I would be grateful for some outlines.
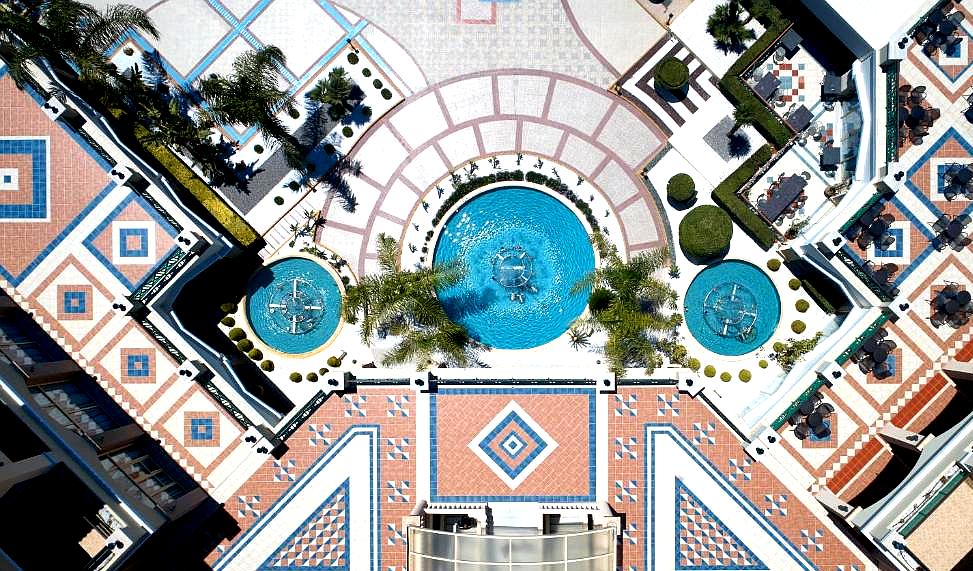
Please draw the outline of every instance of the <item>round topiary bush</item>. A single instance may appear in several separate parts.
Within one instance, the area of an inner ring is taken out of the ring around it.
[[[329,373],[330,369],[323,367],[319,369],[318,372],[321,376],[327,375]]]
[[[679,173],[670,178],[667,185],[667,194],[670,201],[677,203],[686,203],[692,201],[696,195],[695,185],[693,179],[687,174],[683,173]]]
[[[299,119],[300,115],[299,111],[295,108],[291,108],[288,112],[289,116],[294,119]]]
[[[238,328],[233,328],[228,332],[228,336],[230,340],[235,342],[246,338],[246,333],[242,329]]]
[[[274,363],[270,360],[265,360],[261,362],[260,367],[263,370],[269,372],[274,370]]]
[[[237,304],[233,303],[225,303],[220,305],[220,309],[222,312],[227,314],[234,313],[238,310]]]
[[[259,144],[255,144],[253,148],[254,152],[258,154],[262,154],[264,150],[264,147]]]
[[[298,190],[300,187],[299,183],[296,181],[290,181],[286,184],[288,188],[294,191]]]
[[[795,304],[796,311],[803,313],[808,310],[810,306],[808,301],[803,299],[799,299]]]
[[[707,365],[704,369],[704,375],[707,377],[711,377],[709,378],[715,377],[716,373],[716,371],[715,367],[711,365]]]
[[[313,372],[309,372],[306,376],[306,379],[310,382],[317,382],[319,377],[318,377],[317,373]]]
[[[363,68],[362,73],[363,76],[366,77],[366,78],[371,76],[371,70],[368,68]]]
[[[791,290],[796,291],[801,288],[801,283],[799,279],[795,278],[793,278],[788,281],[788,286]]]
[[[773,347],[774,352],[779,353],[785,348],[785,345],[781,342],[777,341],[779,342],[774,342]]]
[[[681,250],[691,259],[706,260],[723,255],[729,247],[733,231],[733,224],[729,216],[720,208],[714,205],[702,205],[693,209],[684,217],[679,226],[679,238]]]
[[[723,372],[722,374],[721,372],[720,379],[724,382],[728,382],[732,379],[732,375],[731,374],[727,372]]]
[[[765,369],[767,368],[769,364],[766,360],[762,359],[758,361],[758,365],[761,369]]]
[[[292,372],[289,376],[290,381],[297,383],[302,381],[302,376],[301,374],[296,372]]]
[[[334,154],[336,150],[335,146],[333,144],[327,143],[322,147],[325,153],[325,154],[330,155]]]
[[[746,369],[744,369],[740,371],[738,375],[739,379],[743,382],[749,382],[752,378],[751,372]]]
[[[700,361],[696,358],[690,358],[687,363],[688,368],[693,371],[698,371],[701,365]]]
[[[353,131],[351,127],[347,126],[346,126],[342,128],[342,133],[344,137],[349,138],[353,136]]]
[[[235,319],[230,316],[226,316],[221,319],[221,324],[225,326],[231,327],[235,325]]]
[[[260,361],[263,357],[262,351],[257,348],[252,348],[248,353],[248,357],[255,361]]]
[[[354,65],[358,63],[359,61],[359,57],[357,54],[352,52],[347,55],[347,60],[350,64]]]
[[[375,88],[380,90],[383,86],[382,80],[378,79],[374,79],[372,83]]]
[[[331,367],[338,367],[341,365],[341,361],[336,356],[332,356],[327,358],[327,364]]]
[[[660,63],[656,69],[655,74],[655,79],[657,85],[671,91],[679,90],[687,84],[689,79],[689,73],[688,66],[683,62],[674,58],[667,58]]]
[[[792,331],[796,334],[802,334],[806,329],[806,325],[803,321],[799,320],[792,321],[791,327]]]
[[[390,100],[392,97],[392,93],[389,89],[385,88],[380,92],[384,100]]]
[[[283,205],[284,203],[285,202],[283,198],[279,196],[275,196],[273,200],[276,205]]]
[[[253,347],[253,342],[248,339],[242,339],[237,342],[238,349],[244,352],[249,352]]]
[[[769,270],[775,272],[779,270],[781,266],[780,260],[776,258],[771,258],[773,259],[768,260],[766,265]]]

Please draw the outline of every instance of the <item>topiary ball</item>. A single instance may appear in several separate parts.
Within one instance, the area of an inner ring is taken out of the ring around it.
[[[749,382],[752,378],[751,372],[746,369],[744,369],[740,371],[738,375],[739,379],[743,382]]]
[[[799,279],[795,278],[793,278],[788,281],[788,287],[792,290],[796,291],[801,288],[801,283]]]
[[[733,223],[725,211],[714,205],[702,205],[691,210],[681,221],[679,227],[679,239],[681,248],[688,258],[703,261],[722,256],[728,250],[733,231]]]
[[[758,365],[761,369],[765,369],[767,368],[769,364],[766,360],[762,359],[758,361]]]
[[[683,62],[677,59],[669,57],[662,61],[657,67],[655,71],[655,79],[657,85],[671,91],[682,89],[688,83],[689,77],[689,73],[688,66]]]
[[[237,348],[244,352],[249,352],[253,347],[253,342],[248,339],[243,339],[237,342]]]
[[[350,126],[346,126],[342,128],[342,133],[344,137],[349,138],[353,136],[353,130]]]
[[[274,370],[274,363],[270,360],[265,360],[261,362],[260,366],[262,370],[269,372]]]
[[[687,363],[688,368],[693,371],[698,371],[701,365],[700,361],[696,358],[690,358]]]
[[[372,73],[370,69],[368,68],[363,68],[362,73],[363,76],[367,78],[368,77],[370,77]]]
[[[380,90],[383,86],[382,80],[378,79],[374,79],[372,83],[375,88]]]
[[[766,265],[769,270],[775,272],[779,270],[781,266],[780,260],[776,258],[771,258],[773,259],[768,260]]]
[[[331,367],[338,367],[341,365],[341,361],[335,356],[330,356],[332,357],[328,357],[327,361],[326,361],[330,368]]]
[[[685,203],[689,202],[695,198],[696,194],[695,183],[690,175],[683,173],[679,173],[670,178],[667,185],[667,193],[668,197],[672,202],[679,203]]]
[[[347,61],[353,65],[357,64],[359,61],[359,56],[356,54],[352,52],[347,55]]]
[[[253,149],[255,153],[259,154],[263,153],[264,149],[263,145],[257,144],[255,145],[254,145]]]
[[[276,205],[283,205],[284,203],[285,202],[283,198],[279,196],[275,196],[273,200]]]
[[[292,372],[289,376],[289,379],[293,382],[299,382],[303,379],[301,374],[296,372]]]
[[[779,342],[774,342],[773,347],[774,352],[778,353],[782,351],[785,347],[784,343],[777,341]]]
[[[810,306],[808,301],[803,299],[799,299],[795,304],[795,309],[799,312],[803,313],[807,311]]]
[[[318,377],[317,373],[313,372],[309,372],[306,376],[306,379],[310,382],[316,382],[318,381]]]
[[[707,365],[704,369],[704,375],[711,378],[715,376],[716,375],[716,371],[715,367],[711,365]]]
[[[248,353],[248,357],[255,361],[260,361],[263,357],[262,351],[257,348],[252,348]]]
[[[731,374],[727,372],[723,372],[722,374],[721,372],[720,379],[724,382],[729,382],[732,378]]]
[[[385,88],[380,92],[384,100],[390,100],[392,97],[392,93],[389,89]]]
[[[246,338],[246,333],[242,329],[238,328],[233,328],[228,332],[228,336],[230,340],[236,342]]]
[[[223,313],[235,313],[238,309],[237,304],[233,303],[225,303],[220,305],[220,308]]]
[[[799,320],[792,321],[791,327],[792,331],[796,334],[802,334],[806,329],[806,325],[803,321]]]
[[[235,325],[235,319],[230,316],[226,316],[221,319],[221,324],[225,326],[231,327]]]

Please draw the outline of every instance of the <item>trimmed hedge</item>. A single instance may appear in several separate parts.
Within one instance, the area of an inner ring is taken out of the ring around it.
[[[825,313],[830,314],[836,313],[836,309],[829,299],[822,294],[813,285],[809,280],[802,280],[802,285],[805,291]]]
[[[773,153],[769,145],[765,145],[760,148],[713,190],[712,195],[714,202],[725,210],[742,229],[764,250],[769,250],[776,240],[776,234],[770,225],[765,221],[742,199],[736,194],[751,177],[755,174],[759,167],[768,161]]]
[[[796,334],[802,334],[806,329],[806,325],[803,321],[799,320],[792,321],[791,327],[792,331]]]
[[[688,66],[680,60],[671,57],[663,60],[656,68],[654,75],[656,81],[659,86],[669,90],[677,90],[682,88],[688,83],[689,77],[689,73]]]
[[[733,231],[733,224],[726,212],[714,205],[703,205],[695,208],[688,213],[679,224],[679,240],[681,249],[690,259],[710,259],[721,255],[726,252],[729,246]]]
[[[346,126],[342,128],[342,132],[343,136],[347,138],[351,138],[354,135],[352,127]]]
[[[781,262],[778,258],[773,258],[768,260],[766,265],[769,270],[775,272],[779,270],[781,266]]]
[[[808,301],[803,299],[799,299],[795,304],[796,311],[803,313],[808,310],[810,305]]]
[[[670,200],[677,203],[685,203],[691,201],[696,195],[696,191],[694,182],[690,175],[683,173],[679,173],[670,178],[667,185],[667,195]]]
[[[134,135],[144,149],[153,156],[178,184],[176,189],[185,188],[223,227],[235,240],[245,247],[249,246],[259,239],[258,233],[241,217],[208,185],[177,156],[166,147],[150,140],[151,134],[145,127],[137,124],[134,127]]]

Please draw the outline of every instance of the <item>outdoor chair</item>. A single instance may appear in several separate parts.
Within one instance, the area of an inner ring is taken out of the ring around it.
[[[804,440],[808,437],[809,433],[809,428],[806,423],[803,421],[794,427],[794,433],[796,437],[800,440]]]
[[[914,145],[921,145],[923,142],[923,137],[921,136],[917,136],[914,134],[910,136],[910,143]]]
[[[917,44],[921,44],[926,41],[928,37],[927,33],[921,29],[916,31],[913,37]]]
[[[888,330],[883,327],[881,327],[873,334],[872,338],[877,341],[881,341],[885,339],[888,335]]]
[[[829,403],[823,403],[818,406],[817,411],[823,418],[828,418],[835,410],[834,406]]]
[[[929,108],[927,111],[927,115],[931,121],[937,121],[941,116],[941,110],[938,108]]]
[[[961,12],[957,11],[950,14],[947,18],[948,20],[957,25],[958,25],[965,20],[965,14]]]
[[[887,363],[884,362],[879,364],[873,369],[872,374],[878,379],[882,379],[890,377],[892,375],[890,367]]]
[[[945,322],[945,314],[939,312],[935,312],[930,318],[931,325],[935,328],[942,326]]]
[[[923,47],[923,53],[928,56],[933,56],[937,53],[939,49],[939,45],[933,41],[928,41]]]
[[[865,374],[870,373],[873,369],[875,365],[874,359],[870,356],[866,356],[866,357],[859,361],[858,365],[861,372]]]
[[[934,238],[933,243],[934,247],[937,251],[941,251],[945,250],[948,246],[948,242],[942,235],[938,235]]]
[[[950,245],[953,250],[957,252],[963,251],[966,247],[970,245],[971,241],[969,237],[963,234],[950,244]]]
[[[895,222],[895,216],[889,213],[883,213],[885,214],[881,214],[878,218],[884,223],[888,225],[889,225]]]
[[[867,231],[857,238],[856,243],[863,251],[873,244],[874,238]]]
[[[935,232],[942,232],[948,225],[950,221],[949,215],[943,214],[933,223],[932,227]]]
[[[901,93],[907,93],[905,94],[911,93],[911,92],[913,88],[911,84],[905,83],[907,84],[903,84],[898,87],[898,91]]]
[[[966,226],[973,222],[973,217],[967,214],[961,214],[955,218],[964,226]]]
[[[894,340],[888,339],[886,339],[882,341],[881,345],[887,349],[890,352],[897,348],[897,345]]]
[[[803,416],[800,412],[796,412],[788,419],[788,423],[792,426],[797,426],[803,420]]]
[[[895,239],[893,235],[887,234],[882,239],[880,245],[882,249],[887,249],[895,243]]]
[[[856,364],[864,358],[868,354],[863,349],[859,349],[850,356],[849,360]]]

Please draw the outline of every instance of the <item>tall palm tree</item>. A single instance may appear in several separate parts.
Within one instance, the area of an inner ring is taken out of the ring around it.
[[[279,48],[269,45],[261,49],[248,51],[237,56],[232,65],[232,72],[229,76],[212,75],[200,81],[198,88],[199,92],[209,105],[208,112],[216,122],[227,124],[232,123],[255,126],[265,137],[276,140],[281,144],[289,162],[294,166],[303,162],[302,147],[294,135],[290,133],[277,116],[281,110],[294,111],[293,96],[278,87],[278,70],[285,66],[286,58]]]
[[[450,321],[436,294],[437,289],[457,284],[462,278],[466,270],[459,264],[446,264],[414,270],[401,270],[398,261],[398,245],[394,239],[384,233],[379,235],[377,242],[378,261],[381,273],[364,276],[358,284],[348,288],[343,305],[344,317],[350,323],[359,323],[363,342],[371,346],[376,336],[388,334],[401,337],[395,347],[382,359],[382,365],[389,366],[415,361],[419,369],[428,368],[435,360],[458,366],[468,366],[474,359],[477,346],[463,327]]]
[[[130,29],[157,39],[159,33],[144,10],[127,4],[109,5],[103,13],[85,3],[74,0],[48,0],[41,3],[37,9],[20,13],[9,10],[0,10],[0,53],[8,62],[11,74],[15,81],[23,81],[27,62],[38,62],[40,58],[46,59],[62,79],[72,80],[76,76],[81,82],[91,85],[107,86],[119,75],[106,54],[115,42]]]
[[[306,98],[328,106],[328,112],[332,119],[338,119],[347,111],[346,104],[354,87],[354,83],[350,78],[344,68],[339,66],[332,69],[325,79],[319,80],[315,86],[307,93]]]
[[[746,23],[742,20],[740,7],[736,0],[731,0],[729,3],[718,5],[707,21],[706,31],[715,38],[717,47],[725,52],[739,52],[745,48],[745,42],[756,37],[754,31],[747,28]]]
[[[624,375],[626,367],[643,365],[649,372],[661,363],[660,351],[665,352],[669,344],[657,342],[656,337],[669,335],[682,323],[682,315],[668,312],[677,308],[677,294],[667,283],[658,277],[660,270],[668,268],[669,254],[665,248],[639,253],[627,262],[621,259],[615,246],[608,243],[600,233],[592,235],[592,241],[602,254],[603,264],[576,283],[572,291],[576,293],[592,288],[589,302],[591,325],[606,332],[608,337],[604,350],[610,369],[618,376]]]

